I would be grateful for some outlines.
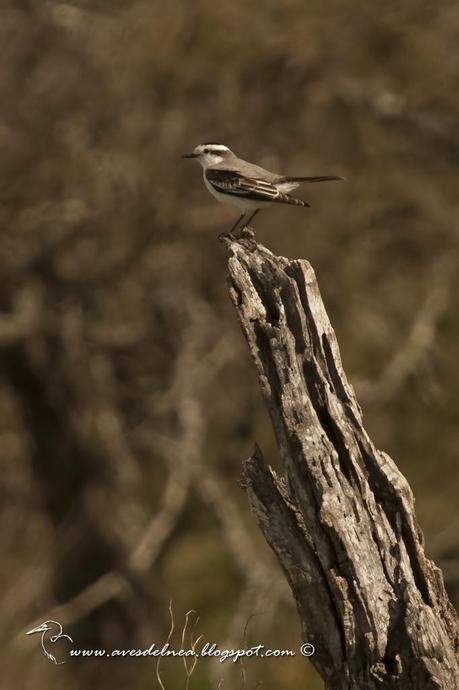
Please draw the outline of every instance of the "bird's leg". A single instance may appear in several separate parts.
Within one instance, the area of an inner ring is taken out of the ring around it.
[[[245,215],[244,213],[240,215],[235,223],[231,228],[229,232],[223,232],[219,234],[218,239],[221,240],[226,239],[224,238],[234,239],[232,234],[244,217]]]
[[[249,225],[250,223],[259,211],[261,209],[257,208],[252,214],[249,218],[245,224],[245,227],[249,227]]]
[[[249,225],[260,209],[256,209],[250,216],[246,222],[245,222],[243,227],[240,228],[240,232],[239,233],[238,238],[246,236],[250,238],[254,238],[255,237],[255,233],[253,229],[249,227]]]

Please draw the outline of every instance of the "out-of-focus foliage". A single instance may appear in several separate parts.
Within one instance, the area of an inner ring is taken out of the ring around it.
[[[156,682],[152,660],[79,660],[56,668],[41,655],[38,639],[24,636],[24,631],[49,617],[62,621],[79,646],[142,648],[165,639],[169,627],[168,602],[173,599],[177,628],[191,607],[202,616],[197,629],[221,645],[242,645],[244,626],[253,612],[247,640],[281,648],[298,648],[300,627],[281,573],[253,523],[237,481],[241,464],[256,438],[274,465],[277,453],[254,373],[225,289],[225,251],[215,238],[235,216],[207,197],[198,168],[178,157],[201,141],[223,141],[242,156],[289,174],[342,174],[348,181],[304,189],[312,209],[273,208],[257,217],[258,238],[279,254],[309,258],[314,266],[341,345],[345,366],[361,399],[369,431],[378,445],[392,454],[412,484],[429,552],[443,567],[451,596],[459,596],[457,464],[459,408],[457,244],[459,136],[459,9],[453,0],[374,3],[336,0],[242,2],[114,0],[68,2],[3,0],[0,12],[0,183],[1,187],[0,446],[2,461],[2,685],[17,688],[152,688]],[[253,661],[247,668],[247,688],[317,689],[323,687],[310,664],[298,656],[293,660]],[[202,660],[192,679],[196,687],[214,688],[229,668]],[[167,690],[183,686],[184,672],[163,662]],[[239,676],[230,673],[224,687],[240,686]]]

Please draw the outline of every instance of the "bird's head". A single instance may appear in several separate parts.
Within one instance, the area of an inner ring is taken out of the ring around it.
[[[36,633],[42,633],[52,629],[51,624],[50,626],[51,621],[47,621],[36,627],[28,631],[26,634],[29,635]]]
[[[182,158],[194,158],[201,164],[204,169],[222,162],[226,158],[233,155],[230,149],[225,145],[217,143],[206,143],[196,146],[195,148],[191,153],[182,155]]]

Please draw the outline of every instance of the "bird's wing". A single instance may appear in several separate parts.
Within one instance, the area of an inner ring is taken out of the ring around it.
[[[280,200],[284,195],[275,185],[270,182],[255,177],[247,176],[236,170],[220,169],[214,169],[210,168],[206,170],[206,179],[217,192],[229,194],[256,201],[273,201]]]
[[[286,176],[278,178],[278,182],[282,184],[287,183],[300,183],[304,182],[308,183],[312,183],[328,181],[333,181],[344,180],[344,177],[334,176],[318,176],[296,177]]]

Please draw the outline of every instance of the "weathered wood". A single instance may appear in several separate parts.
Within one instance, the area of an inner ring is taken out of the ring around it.
[[[362,425],[362,412],[343,370],[337,341],[324,307],[313,269],[307,261],[278,257],[252,239],[229,241],[229,290],[253,358],[276,435],[284,470],[282,477],[266,466],[259,448],[243,467],[243,482],[259,526],[276,555],[289,582],[301,618],[304,640],[313,643],[317,651],[312,659],[328,690],[374,690],[382,688],[404,690],[459,690],[459,671],[456,654],[459,644],[458,620],[445,591],[441,571],[425,556],[422,535],[415,518],[413,494],[407,482],[389,455],[376,449]]]

